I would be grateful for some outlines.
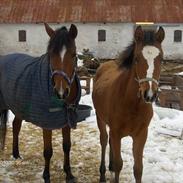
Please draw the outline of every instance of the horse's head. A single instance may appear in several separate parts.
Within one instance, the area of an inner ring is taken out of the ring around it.
[[[55,31],[47,24],[45,22],[45,27],[46,31],[50,37],[50,39],[48,47],[48,53],[50,58],[50,62],[52,71],[52,79],[54,87],[54,89],[59,98],[64,99],[65,99],[69,96],[70,92],[71,85],[75,77],[76,52],[75,39],[77,36],[77,29],[75,25],[71,24],[69,31],[65,26]]]
[[[160,75],[161,66],[161,62],[163,57],[163,52],[161,46],[161,44],[165,36],[165,32],[161,26],[158,31],[147,31],[143,31],[141,27],[142,26],[138,26],[135,31],[134,40],[135,38],[135,48],[134,53],[136,76],[137,80],[139,84],[139,91],[140,95],[144,100],[146,103],[150,103],[154,101],[156,99],[158,91],[158,83]]]

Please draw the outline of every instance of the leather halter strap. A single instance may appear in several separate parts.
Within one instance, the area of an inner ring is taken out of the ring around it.
[[[54,70],[52,73],[52,77],[51,75],[52,82],[55,75],[59,75],[63,77],[66,81],[69,86],[71,86],[72,82],[73,83],[76,73],[76,69],[74,69],[73,73],[70,79],[68,75],[66,75],[68,74],[61,70]]]
[[[140,84],[147,81],[147,82],[150,81],[151,81],[157,84],[158,86],[159,84],[158,80],[157,80],[153,78],[148,77],[140,79],[137,72],[136,65],[135,66],[135,71],[137,76],[138,77],[134,79]],[[137,62],[134,63],[137,64]]]
[[[159,84],[158,80],[155,80],[157,79],[147,77],[147,78],[140,79],[138,78],[139,79],[135,78],[136,81],[140,84],[147,81],[153,81],[154,82],[158,85]]]

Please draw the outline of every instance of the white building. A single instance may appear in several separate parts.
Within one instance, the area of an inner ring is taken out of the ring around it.
[[[85,48],[87,48],[99,58],[115,58],[132,40],[136,22],[149,22],[154,23],[153,26],[162,25],[165,31],[165,40],[163,41],[164,59],[183,59],[183,42],[182,38],[183,26],[183,12],[182,14],[183,5],[182,1],[176,0],[172,3],[164,5],[163,0],[156,1],[150,0],[147,1],[141,0],[143,4],[142,8],[135,0],[129,2],[117,0],[97,0],[93,1],[81,0],[73,1],[75,0],[59,0],[31,1],[25,1],[20,4],[20,1],[16,0],[7,0],[2,3],[0,1],[0,55],[16,52],[21,52],[33,55],[38,56],[46,52],[47,43],[49,39],[44,28],[43,22],[48,22],[52,28],[57,28],[63,26],[69,27],[72,22],[78,27],[78,36],[76,40],[77,50],[81,51]],[[149,3],[151,3],[151,7],[149,7]]]

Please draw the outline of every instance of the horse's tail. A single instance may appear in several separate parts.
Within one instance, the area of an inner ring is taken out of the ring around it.
[[[4,148],[6,135],[7,125],[8,114],[8,110],[3,110],[1,111],[0,112],[0,150],[3,150]]]

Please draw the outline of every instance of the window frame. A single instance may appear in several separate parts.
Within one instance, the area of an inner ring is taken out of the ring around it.
[[[104,29],[99,29],[98,32],[98,42],[105,42],[106,40],[106,30]]]
[[[26,30],[19,30],[18,33],[18,41],[21,42],[26,42],[27,40],[26,34]]]
[[[173,38],[174,43],[181,43],[182,41],[182,30],[174,30],[174,40]]]

